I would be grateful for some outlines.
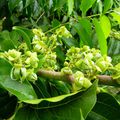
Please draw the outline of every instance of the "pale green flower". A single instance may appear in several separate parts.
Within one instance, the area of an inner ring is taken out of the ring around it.
[[[18,51],[14,49],[10,50],[9,51],[4,53],[4,56],[11,62],[18,62],[19,59],[21,59],[21,52]]]

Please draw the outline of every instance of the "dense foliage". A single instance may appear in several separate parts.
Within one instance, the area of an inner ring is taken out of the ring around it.
[[[120,69],[120,0],[88,0],[80,0],[82,1],[74,0],[1,0],[0,2],[0,10],[4,11],[0,15],[0,89],[0,119],[19,120],[40,120],[38,119],[47,120],[99,120],[119,120],[120,118]]]

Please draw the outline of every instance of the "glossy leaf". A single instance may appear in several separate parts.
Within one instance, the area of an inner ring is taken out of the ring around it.
[[[24,119],[28,119],[30,120],[37,119],[36,117],[40,118],[38,119],[47,120],[49,117],[49,120],[59,119],[60,120],[84,120],[84,119],[91,110],[96,102],[96,93],[97,81],[95,81],[91,87],[86,91],[82,94],[80,92],[72,94],[71,93],[71,97],[69,99],[70,94],[66,95],[59,96],[57,97],[49,98],[38,100],[30,100],[26,102],[31,103],[38,103],[44,101],[52,102],[56,102],[67,99],[65,103],[65,100],[62,104],[50,107],[51,106],[45,107],[43,110],[42,108],[36,109],[32,109],[28,107],[19,109],[15,117],[15,120]],[[21,116],[23,118],[18,118]]]
[[[109,35],[111,30],[111,26],[109,18],[106,16],[104,15],[100,17],[100,24],[105,37],[105,39],[107,39]]]
[[[99,45],[100,47],[101,53],[102,55],[106,54],[107,56],[107,41],[106,41],[104,33],[98,20],[94,18],[93,20],[93,24],[94,23],[97,36]]]
[[[67,5],[68,3],[68,16],[70,16],[73,11],[74,5],[74,0],[66,0],[68,1]]]
[[[12,94],[16,96],[16,98],[17,96],[19,100],[24,101],[25,100],[36,99],[37,97],[32,87],[29,82],[25,81],[26,82],[21,83],[15,80],[10,79],[10,77],[5,75],[1,75],[0,78],[0,85],[3,87]]]
[[[90,1],[86,0],[82,0],[80,7],[81,11],[82,11],[82,15],[85,16],[87,11],[90,9],[95,2],[97,0],[88,0]]]
[[[97,102],[95,106],[92,111],[96,114],[98,114],[98,117],[101,116],[106,120],[119,120],[120,116],[120,106],[113,96],[110,95],[106,93],[100,93],[102,94],[98,94],[98,97]]]

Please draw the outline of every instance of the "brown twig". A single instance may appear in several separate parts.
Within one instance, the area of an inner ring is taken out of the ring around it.
[[[71,74],[64,74],[60,72],[53,71],[47,70],[41,70],[41,69],[36,73],[40,76],[46,78],[59,80],[64,81],[71,83],[74,83],[74,76]],[[120,88],[120,85],[115,81],[117,80],[114,80],[111,76],[105,75],[99,75],[98,74],[97,79],[99,79],[99,84],[107,85],[114,86],[119,86]]]

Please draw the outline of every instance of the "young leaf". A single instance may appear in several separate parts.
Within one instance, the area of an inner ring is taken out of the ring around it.
[[[87,11],[90,9],[95,2],[97,0],[88,0],[90,1],[86,0],[82,0],[80,7],[80,9],[82,12],[82,16],[85,16]]]
[[[70,16],[73,11],[74,5],[74,0],[67,0],[68,2],[68,16]]]
[[[111,30],[111,25],[108,17],[104,15],[100,17],[100,24],[105,37],[106,40],[109,35]]]
[[[107,56],[107,42],[105,38],[105,36],[102,29],[100,24],[98,20],[94,18],[93,20],[93,24],[94,23],[97,36],[100,48],[101,52],[102,55],[106,54]]]
[[[104,8],[103,13],[105,13],[111,8],[113,4],[113,0],[104,0]]]
[[[115,8],[113,12],[109,14],[113,15],[112,16],[114,20],[118,22],[119,25],[120,23],[120,6],[119,8]]]

